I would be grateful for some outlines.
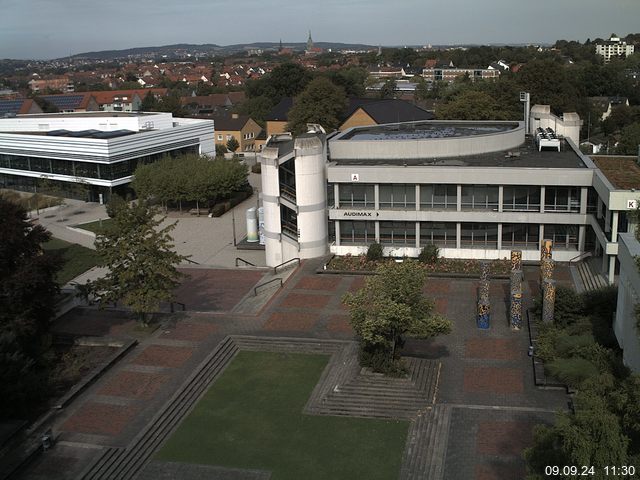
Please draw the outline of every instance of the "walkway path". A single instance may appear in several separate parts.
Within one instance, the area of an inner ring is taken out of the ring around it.
[[[260,338],[294,338],[352,341],[353,333],[348,323],[348,313],[340,301],[343,294],[362,286],[364,277],[344,275],[315,274],[319,262],[306,261],[291,276],[257,315],[235,314],[253,285],[261,282],[264,272],[252,270],[216,270],[192,281],[206,294],[195,293],[199,305],[216,311],[188,312],[166,316],[164,326],[149,336],[137,331],[135,324],[126,312],[113,311],[77,310],[62,318],[55,327],[61,331],[84,335],[138,336],[141,342],[134,350],[60,415],[54,430],[61,432],[61,443],[36,462],[22,478],[55,480],[75,476],[111,448],[124,448],[144,432],[179,393],[186,380],[199,371],[227,335],[249,335]],[[505,281],[494,281],[491,286],[492,328],[488,331],[476,330],[474,320],[476,282],[463,279],[430,279],[425,293],[435,298],[436,308],[454,321],[455,329],[451,335],[429,341],[407,341],[406,351],[414,363],[426,366],[427,388],[421,398],[426,400],[424,413],[416,415],[408,440],[406,459],[400,478],[469,479],[481,480],[523,478],[522,449],[531,444],[533,424],[553,421],[553,410],[566,407],[566,397],[559,392],[537,390],[534,386],[525,330],[513,332],[506,326]],[[383,393],[385,389],[374,380],[356,376],[341,385],[373,407],[377,401],[370,394]],[[341,395],[324,396],[329,406],[353,408]],[[525,281],[525,293],[530,299],[529,284]],[[368,390],[367,381],[375,387]]]

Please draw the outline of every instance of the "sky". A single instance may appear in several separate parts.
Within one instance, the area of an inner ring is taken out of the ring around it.
[[[558,39],[584,41],[588,38],[607,37],[614,32],[622,36],[640,31],[640,0],[394,0],[99,0],[0,0],[0,58],[43,59],[57,58],[82,52],[184,43],[212,43],[222,45],[258,42],[305,42],[310,29],[314,40],[388,46],[437,44],[552,43]]]

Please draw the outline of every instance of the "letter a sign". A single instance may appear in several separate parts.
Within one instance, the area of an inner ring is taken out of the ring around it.
[[[359,174],[355,173],[354,173],[352,174],[351,175],[351,181],[354,182],[359,182]]]

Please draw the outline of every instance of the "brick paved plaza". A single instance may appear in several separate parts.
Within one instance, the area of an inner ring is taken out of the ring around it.
[[[353,335],[341,297],[363,285],[365,277],[314,273],[321,262],[307,261],[292,274],[257,315],[235,314],[231,311],[265,278],[262,270],[189,269],[190,276],[179,291],[179,300],[187,304],[189,311],[165,316],[163,326],[144,337],[135,331],[135,322],[126,311],[77,309],[59,320],[54,328],[59,333],[127,338],[133,335],[139,338],[139,344],[58,416],[54,429],[61,434],[59,443],[53,450],[38,458],[21,478],[52,479],[74,478],[98,457],[105,447],[126,447],[154,417],[188,378],[226,336],[236,334],[259,336],[351,340]],[[446,407],[449,420],[438,434],[442,449],[443,474],[438,478],[451,479],[500,480],[521,479],[525,470],[521,453],[531,442],[533,424],[553,421],[554,410],[566,408],[566,397],[562,392],[541,390],[534,387],[531,361],[527,354],[528,338],[526,328],[514,333],[507,325],[506,280],[493,280],[491,286],[491,329],[484,331],[476,329],[474,318],[477,282],[468,279],[434,278],[428,280],[425,293],[434,299],[436,309],[455,323],[452,335],[430,340],[407,340],[405,354],[441,363],[435,405]],[[536,271],[526,271],[525,302],[530,303]]]

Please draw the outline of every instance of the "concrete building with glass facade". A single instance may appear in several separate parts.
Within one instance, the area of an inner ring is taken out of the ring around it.
[[[215,155],[213,120],[173,118],[170,113],[88,112],[81,113],[47,114],[24,115],[0,119],[0,188],[10,188],[35,192],[49,189],[94,201],[107,200],[113,191],[125,194],[137,165],[153,162],[167,155],[173,156],[190,153]],[[78,196],[78,186],[82,186],[82,193]]]
[[[583,155],[569,137],[560,137],[531,123],[531,132],[525,132],[525,122],[470,121],[422,121],[351,129],[330,136],[314,133],[306,134],[304,142],[284,136],[272,137],[267,144],[268,158],[262,157],[264,203],[267,264],[276,264],[294,257],[306,258],[330,252],[339,255],[364,253],[372,242],[381,242],[387,255],[416,257],[425,245],[436,244],[444,257],[485,259],[506,258],[512,249],[523,250],[523,260],[539,260],[540,241],[550,238],[554,243],[554,260],[569,261],[588,251],[602,258],[602,270],[614,281],[617,232],[627,230],[628,193],[616,188],[589,158]],[[310,144],[315,143],[314,181],[323,183],[327,190],[300,187],[310,182],[305,146]],[[317,210],[323,210],[325,221],[322,225]],[[313,223],[307,219],[311,211],[315,211]],[[270,256],[270,248],[279,254]]]

